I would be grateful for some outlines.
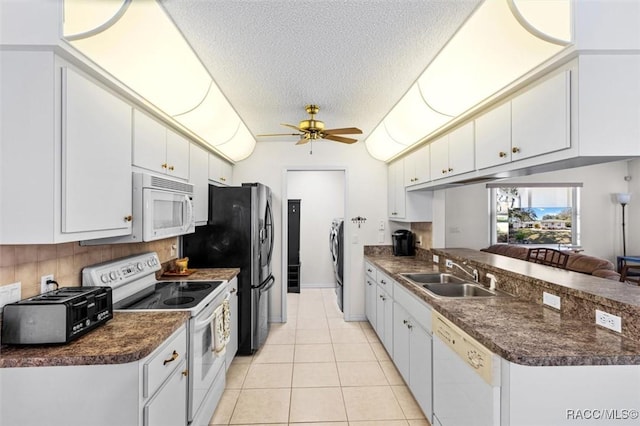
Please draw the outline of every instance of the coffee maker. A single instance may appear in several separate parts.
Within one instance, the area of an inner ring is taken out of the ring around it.
[[[415,254],[414,243],[414,235],[411,231],[407,230],[396,230],[392,235],[392,239],[393,255],[398,256],[412,256]]]

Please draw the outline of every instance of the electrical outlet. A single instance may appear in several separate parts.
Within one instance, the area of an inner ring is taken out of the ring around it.
[[[41,278],[41,286],[40,290],[41,294],[55,289],[55,286],[52,284],[47,284],[47,281],[54,280],[54,275],[52,274],[50,275],[43,275]]]
[[[602,311],[596,309],[595,320],[596,325],[599,325],[614,331],[621,333],[621,317]]]
[[[9,285],[0,286],[0,312],[3,306],[9,303],[15,302],[21,300],[21,282],[17,282]]]
[[[380,220],[379,223],[379,225],[378,230],[380,231],[384,231],[385,229],[385,224],[384,220]]]
[[[438,263],[439,261],[439,256],[434,254],[432,257],[433,264],[434,263]]]
[[[446,268],[452,268],[453,266],[453,261],[449,259],[446,259],[445,264],[446,264]]]
[[[560,297],[546,292],[543,292],[543,304],[554,308],[559,310],[561,307],[561,301]]]

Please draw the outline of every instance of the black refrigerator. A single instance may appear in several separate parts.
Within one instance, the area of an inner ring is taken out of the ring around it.
[[[275,282],[271,267],[274,237],[274,228],[271,204],[271,191],[269,187],[258,183],[246,183],[239,187],[225,187],[209,186],[209,215],[207,225],[196,227],[195,233],[184,235],[182,239],[182,253],[189,258],[189,265],[196,268],[223,268],[227,267],[240,268],[238,281],[238,355],[249,355],[258,350],[263,344],[269,332],[269,311],[268,292]]]

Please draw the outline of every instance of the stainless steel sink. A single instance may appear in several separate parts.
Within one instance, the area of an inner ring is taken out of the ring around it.
[[[442,273],[403,273],[399,274],[414,282],[420,284],[445,283],[467,283],[468,281],[450,274]]]
[[[453,275],[444,273],[401,273],[400,275],[416,284],[421,286],[434,297],[461,298],[488,297],[503,296],[509,294],[496,290],[490,290],[478,283],[469,281]]]
[[[476,284],[466,283],[458,283],[454,284],[448,283],[434,283],[432,284],[423,284],[424,288],[437,296],[458,298],[463,297],[489,297],[496,296],[498,294]]]

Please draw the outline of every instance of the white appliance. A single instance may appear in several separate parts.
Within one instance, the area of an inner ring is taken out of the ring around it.
[[[432,315],[433,339],[433,426],[500,426],[500,390],[501,372],[500,358],[441,315],[433,310]]]
[[[181,310],[191,313],[188,325],[188,362],[187,417],[184,422],[194,426],[206,426],[211,418],[224,390],[225,383],[226,345],[231,336],[229,303],[230,299],[229,283],[225,281],[156,281],[155,274],[161,268],[157,253],[144,253],[91,266],[83,269],[82,286],[108,286],[112,288],[114,310],[141,311]]]
[[[338,307],[342,312],[343,308],[343,291],[344,279],[343,281],[344,271],[344,220],[341,218],[337,218],[332,221],[330,232],[330,250],[333,266],[336,283],[335,291],[336,293]]]
[[[89,245],[140,242],[145,242],[183,235],[195,232],[195,217],[193,203],[194,185],[177,180],[135,171],[132,175],[132,207],[133,213],[131,217],[124,220],[132,220],[132,233],[128,235],[86,241],[82,241],[82,245]]]

